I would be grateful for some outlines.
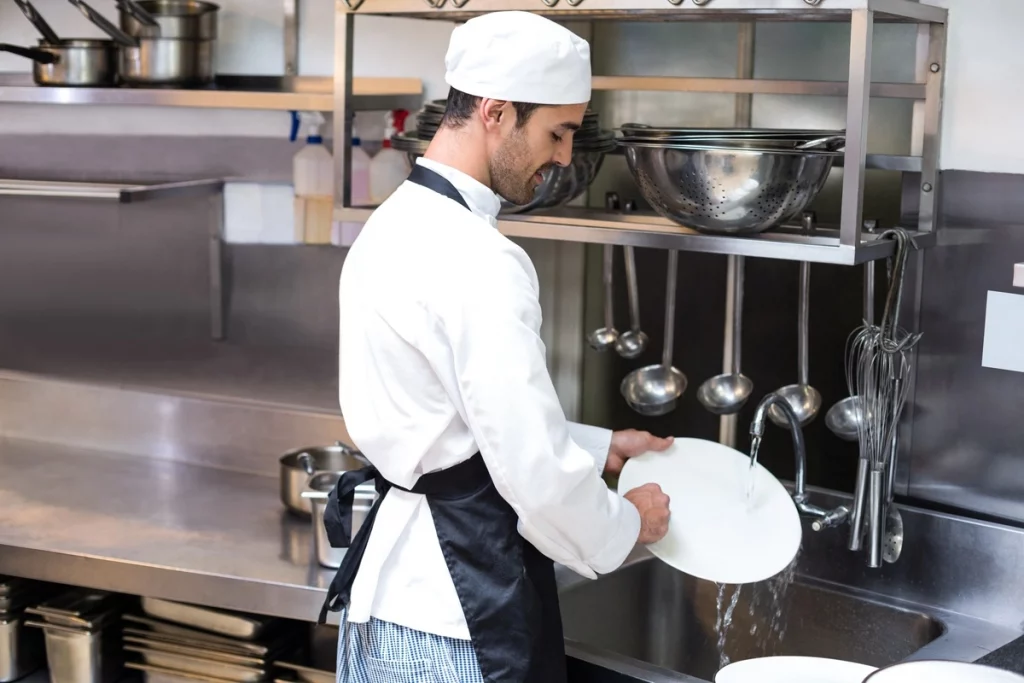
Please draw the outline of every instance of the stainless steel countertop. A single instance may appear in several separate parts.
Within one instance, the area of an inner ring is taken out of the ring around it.
[[[313,558],[309,523],[288,516],[278,498],[278,478],[215,469],[170,461],[90,451],[28,441],[0,440],[0,574],[22,575],[45,580],[311,621],[316,619],[333,571],[321,569]]]

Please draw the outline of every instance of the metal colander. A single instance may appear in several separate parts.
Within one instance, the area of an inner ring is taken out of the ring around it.
[[[625,148],[629,168],[643,196],[659,214],[693,229],[711,233],[748,234],[762,232],[794,218],[804,210],[822,188],[838,153],[824,150],[802,151],[787,149],[757,149],[707,146],[663,141],[626,139],[618,142]]]

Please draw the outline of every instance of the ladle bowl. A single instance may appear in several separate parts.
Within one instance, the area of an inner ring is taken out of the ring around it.
[[[602,327],[591,332],[588,338],[588,343],[595,351],[603,351],[615,346],[620,335],[615,328]]]
[[[620,386],[620,391],[631,408],[642,415],[651,416],[665,415],[675,409],[678,398],[686,391],[688,381],[685,375],[675,367],[659,364],[640,368],[626,376]]]
[[[822,398],[819,392],[811,386],[804,384],[793,384],[780,389],[775,392],[787,401],[797,418],[801,427],[806,426],[818,415],[822,402]],[[789,423],[781,409],[773,405],[768,408],[768,414],[773,423],[782,428],[789,429]]]
[[[707,380],[699,387],[697,395],[698,400],[706,410],[717,415],[729,415],[740,411],[751,395],[753,388],[753,382],[746,375],[729,373],[718,375]]]
[[[826,425],[831,432],[843,440],[856,443],[859,439],[859,432],[864,418],[863,405],[859,396],[850,396],[834,404],[827,413],[825,419]]]
[[[622,358],[632,359],[641,355],[646,349],[648,342],[648,337],[643,331],[637,330],[628,330],[618,335],[615,345],[615,350]]]

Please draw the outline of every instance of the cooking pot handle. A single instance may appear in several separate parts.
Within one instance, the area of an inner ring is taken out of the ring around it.
[[[125,47],[139,47],[138,40],[130,36],[122,31],[98,12],[82,0],[69,0],[69,2],[80,10],[92,23],[98,27],[108,35],[116,42]]]
[[[311,478],[316,472],[315,465],[312,457],[306,451],[297,455],[297,463]]]
[[[32,48],[28,48],[7,44],[0,44],[0,52],[6,52],[31,59],[42,64],[52,64],[58,62],[58,56],[48,51]]]
[[[60,39],[56,33],[28,0],[14,0],[24,14],[40,33],[46,42],[52,45],[60,44]]]
[[[132,0],[117,0],[116,5],[120,11],[128,13],[139,22],[149,27],[158,29],[156,37],[159,37],[159,24],[152,14],[142,8]]]

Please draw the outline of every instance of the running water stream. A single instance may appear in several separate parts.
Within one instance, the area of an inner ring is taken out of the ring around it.
[[[728,650],[730,632],[734,622],[735,613],[740,601],[741,594],[746,594],[750,624],[749,633],[757,656],[769,656],[778,654],[786,632],[786,595],[795,578],[798,555],[788,568],[773,578],[763,582],[746,586],[732,586],[718,583],[717,612],[715,627],[720,670],[731,662]],[[745,639],[746,633],[740,639]]]

